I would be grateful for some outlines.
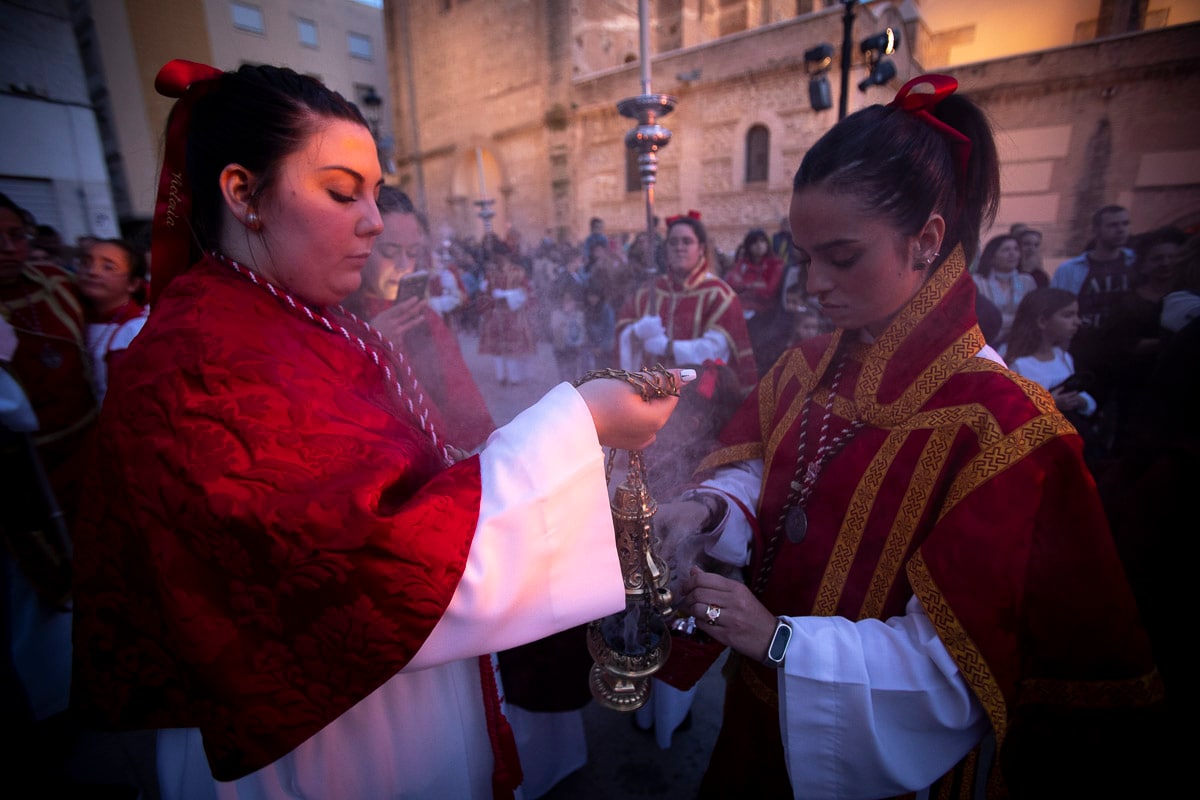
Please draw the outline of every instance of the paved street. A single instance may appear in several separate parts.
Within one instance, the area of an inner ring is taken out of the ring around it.
[[[693,707],[691,727],[676,732],[668,750],[659,749],[652,732],[635,729],[631,714],[609,710],[592,701],[583,711],[589,752],[589,762],[541,797],[545,800],[690,800],[694,797],[720,726],[724,681],[720,674],[723,657],[702,677]],[[529,377],[518,386],[501,386],[497,380],[491,358],[478,355],[478,337],[465,333],[459,335],[462,352],[497,424],[505,424],[559,381],[550,345],[542,341],[538,354],[528,360]]]

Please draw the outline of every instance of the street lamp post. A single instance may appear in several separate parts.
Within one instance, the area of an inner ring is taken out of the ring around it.
[[[848,92],[853,36],[853,28],[855,17],[854,8],[859,0],[842,0],[844,8],[843,21],[843,36],[840,68],[841,66],[839,104],[839,121],[845,118],[848,108]]]

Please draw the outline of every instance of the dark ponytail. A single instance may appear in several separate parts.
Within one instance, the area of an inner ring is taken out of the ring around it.
[[[833,191],[859,196],[866,210],[885,215],[907,236],[916,236],[934,211],[946,220],[947,228],[936,267],[961,243],[969,264],[979,249],[980,230],[993,219],[999,202],[999,165],[991,127],[981,109],[965,97],[952,93],[936,105],[932,115],[972,141],[965,172],[961,174],[951,147],[943,134],[918,115],[893,105],[869,106],[845,118],[822,136],[805,155],[793,181],[794,192],[821,183]]]

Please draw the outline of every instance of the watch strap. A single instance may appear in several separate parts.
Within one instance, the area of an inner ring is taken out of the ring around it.
[[[778,668],[783,665],[787,649],[793,632],[790,624],[784,617],[778,617],[777,625],[767,650],[766,656],[762,663],[769,667]]]

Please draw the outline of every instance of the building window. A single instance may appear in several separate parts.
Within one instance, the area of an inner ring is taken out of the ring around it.
[[[639,152],[631,148],[625,147],[625,166],[626,192],[640,192],[642,188],[639,163],[638,164]]]
[[[232,2],[231,5],[233,26],[240,30],[261,34],[265,33],[264,18],[261,8],[257,6],[239,2]]]
[[[315,49],[319,46],[317,26],[316,22],[306,19],[297,19],[298,41],[303,46]]]
[[[365,60],[372,60],[372,45],[370,37],[358,33],[348,32],[348,44],[349,54],[353,57]]]
[[[768,182],[769,168],[769,147],[770,135],[767,127],[760,125],[753,125],[746,134],[745,170],[745,183]]]

